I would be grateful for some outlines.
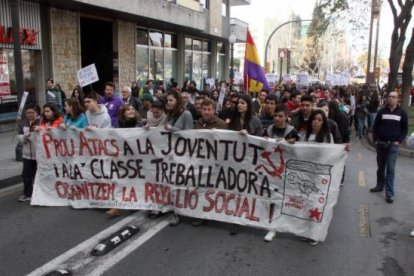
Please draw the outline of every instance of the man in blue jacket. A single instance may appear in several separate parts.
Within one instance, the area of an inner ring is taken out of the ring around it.
[[[377,163],[378,167],[377,172],[377,186],[369,190],[372,192],[382,192],[385,186],[386,202],[389,203],[393,203],[394,199],[394,188],[395,168],[398,152],[399,144],[403,142],[408,132],[408,119],[407,114],[398,104],[398,92],[390,92],[387,97],[387,105],[379,111],[375,120],[373,128],[373,139],[376,145],[377,157]]]

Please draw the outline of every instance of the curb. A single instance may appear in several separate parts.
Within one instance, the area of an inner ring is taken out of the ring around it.
[[[20,175],[16,175],[18,176],[15,176],[0,180],[0,189],[1,189],[12,186],[18,184],[22,182],[22,179]]]

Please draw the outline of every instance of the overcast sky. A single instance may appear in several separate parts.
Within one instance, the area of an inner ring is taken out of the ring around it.
[[[302,19],[307,19],[312,17],[312,13],[315,1],[313,0],[251,0],[251,5],[236,7],[231,7],[231,17],[234,17],[246,22],[253,27],[256,28],[260,27],[264,18],[277,17],[284,21],[288,21],[289,14],[293,11],[301,16]],[[392,14],[387,1],[383,1],[381,16],[381,23],[379,41],[380,55],[386,58],[389,54],[390,41],[393,25]],[[407,44],[411,34],[412,27],[408,29],[406,37],[407,37]],[[367,31],[367,45],[369,34]],[[359,0],[350,0],[354,2]],[[414,25],[412,21],[410,25]],[[259,51],[263,51],[261,48]]]

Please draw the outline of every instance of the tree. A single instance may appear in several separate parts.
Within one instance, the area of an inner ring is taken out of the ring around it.
[[[394,27],[391,38],[391,46],[389,60],[389,64],[390,68],[388,82],[388,92],[393,91],[397,85],[397,76],[403,53],[403,48],[406,37],[406,32],[412,16],[412,12],[414,4],[414,0],[406,0],[404,3],[403,0],[388,0],[393,15],[394,23]],[[403,76],[402,93],[402,106],[407,109],[408,106],[410,96],[409,91],[411,87],[412,79],[412,74],[414,58],[414,30],[413,30],[410,41],[406,50],[403,66],[403,71],[402,78]],[[399,8],[399,12],[397,11],[397,7]]]

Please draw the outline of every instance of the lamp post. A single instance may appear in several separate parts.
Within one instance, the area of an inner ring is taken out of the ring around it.
[[[283,49],[282,52],[281,50],[279,54],[280,62],[280,67],[279,65],[280,69],[279,82],[280,85],[282,82],[282,73],[283,59],[285,55]]]
[[[234,60],[233,56],[234,52],[234,44],[236,41],[236,37],[233,33],[229,36],[230,50],[230,85],[230,89],[231,91],[233,87],[234,71]]]

